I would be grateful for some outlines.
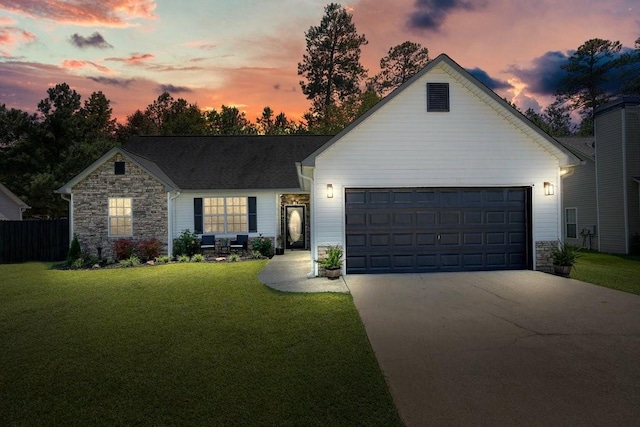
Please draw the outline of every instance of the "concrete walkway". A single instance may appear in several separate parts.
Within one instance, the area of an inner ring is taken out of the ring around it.
[[[263,269],[259,275],[259,280],[266,285],[276,290],[286,292],[316,293],[321,292],[329,292],[348,293],[349,291],[343,277],[336,280],[330,280],[325,277],[316,277],[308,278],[307,276],[311,269],[311,264],[310,251],[300,250],[286,250],[284,255],[272,257],[267,266]]]

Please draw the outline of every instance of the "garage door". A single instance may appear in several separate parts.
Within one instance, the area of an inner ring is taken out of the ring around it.
[[[530,235],[530,189],[525,187],[508,188],[410,188],[346,189],[345,196],[347,273],[383,273],[528,269],[532,262],[529,249]]]

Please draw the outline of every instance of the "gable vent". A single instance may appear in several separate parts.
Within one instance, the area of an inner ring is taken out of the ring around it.
[[[449,95],[449,83],[427,83],[427,112],[450,112]]]
[[[124,175],[125,173],[125,162],[117,161],[114,164],[114,174],[117,175]]]

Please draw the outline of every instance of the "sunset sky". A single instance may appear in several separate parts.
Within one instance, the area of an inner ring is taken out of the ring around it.
[[[291,118],[299,118],[310,106],[300,89],[297,65],[305,51],[304,33],[311,25],[319,25],[327,0],[0,0],[0,103],[33,113],[49,87],[65,81],[85,99],[94,91],[102,91],[111,101],[115,116],[122,120],[137,109],[143,109],[165,91],[205,109],[229,105],[239,107],[253,122],[267,104],[277,113],[283,111]],[[379,61],[391,47],[408,40],[419,43],[428,48],[432,59],[443,52],[472,72],[500,95],[512,100],[523,109],[544,107],[549,103],[560,65],[582,43],[591,38],[618,40],[629,50],[640,35],[640,3],[636,0],[353,0],[341,3],[350,10],[359,33],[365,35],[369,42],[362,50],[362,62],[371,76],[379,72]]]

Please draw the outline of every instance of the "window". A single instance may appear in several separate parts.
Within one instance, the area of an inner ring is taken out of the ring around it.
[[[450,112],[449,97],[449,83],[427,83],[427,112]]]
[[[194,208],[195,228],[196,232],[200,231],[206,233],[235,233],[251,231],[248,224],[250,215],[248,207],[248,198],[244,197],[214,197],[210,198],[194,199]],[[198,213],[199,205],[201,205],[201,215]],[[202,220],[202,228],[197,224]]]
[[[117,175],[124,175],[125,173],[125,162],[117,161],[114,164],[114,174]]]
[[[132,198],[110,198],[109,200],[108,231],[110,236],[132,236]]]
[[[577,238],[577,208],[565,208],[565,222],[566,238]]]

